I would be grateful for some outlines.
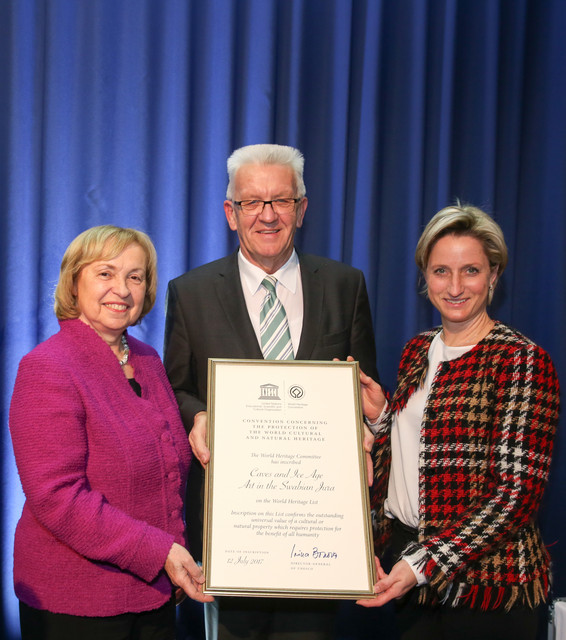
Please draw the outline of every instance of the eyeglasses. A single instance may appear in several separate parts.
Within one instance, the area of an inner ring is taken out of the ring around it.
[[[294,213],[295,205],[303,198],[279,198],[270,201],[258,200],[253,199],[238,201],[232,201],[235,205],[239,206],[244,216],[255,216],[259,215],[263,212],[265,205],[271,205],[272,208],[275,214],[280,215]]]

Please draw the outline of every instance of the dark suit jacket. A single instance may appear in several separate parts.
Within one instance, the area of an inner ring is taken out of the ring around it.
[[[206,409],[208,357],[262,359],[262,353],[248,314],[240,279],[237,251],[229,256],[194,269],[171,281],[168,288],[167,314],[164,351],[165,366],[180,407],[182,418],[188,433],[192,427],[194,414]],[[344,361],[349,354],[360,362],[362,370],[377,380],[374,334],[365,280],[362,272],[349,266],[326,258],[299,253],[304,305],[303,324],[299,347],[295,356],[297,360],[331,360],[336,357]],[[187,497],[187,518],[190,550],[200,560],[202,540],[201,503],[202,466],[194,459],[189,479]]]

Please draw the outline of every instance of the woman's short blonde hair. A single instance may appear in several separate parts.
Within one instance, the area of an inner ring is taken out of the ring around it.
[[[70,244],[65,252],[61,265],[59,279],[56,287],[54,309],[57,318],[61,320],[79,317],[80,313],[75,293],[78,276],[84,267],[96,261],[113,259],[129,246],[137,243],[143,250],[146,256],[146,289],[144,302],[138,322],[151,310],[155,302],[157,287],[157,257],[155,248],[149,236],[143,232],[134,229],[117,227],[112,225],[103,225],[90,228],[78,235]]]
[[[494,287],[506,267],[508,260],[508,252],[502,229],[487,213],[477,207],[457,201],[455,205],[448,206],[437,212],[426,226],[417,244],[415,255],[415,261],[422,274],[425,274],[431,252],[437,241],[446,235],[467,236],[476,238],[482,245],[491,267],[497,274]]]

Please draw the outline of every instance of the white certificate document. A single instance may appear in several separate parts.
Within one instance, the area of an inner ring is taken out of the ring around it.
[[[211,458],[206,470],[204,539],[205,594],[274,597],[357,598],[373,596],[375,572],[363,435],[363,422],[359,386],[358,362],[285,361],[209,359],[208,436]]]

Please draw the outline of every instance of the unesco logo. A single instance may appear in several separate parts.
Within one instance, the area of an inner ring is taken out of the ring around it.
[[[304,395],[304,391],[302,387],[298,385],[293,385],[289,388],[289,392],[288,392],[290,397],[297,400],[302,398]]]

